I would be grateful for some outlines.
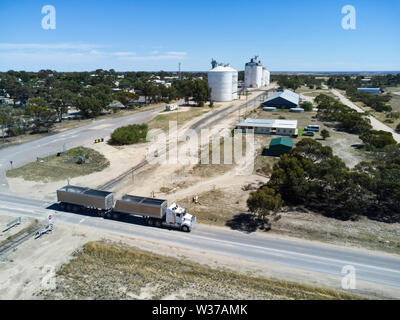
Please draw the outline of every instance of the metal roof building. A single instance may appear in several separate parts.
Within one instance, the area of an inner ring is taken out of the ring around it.
[[[374,94],[379,94],[380,92],[380,88],[357,88],[357,91],[360,92],[364,92]]]
[[[292,150],[293,146],[293,141],[287,138],[273,138],[270,143],[269,148],[267,155],[272,156],[279,156],[283,154],[288,153]]]
[[[297,120],[270,119],[256,119],[248,118],[243,120],[236,125],[238,129],[246,130],[250,130],[254,129],[254,133],[263,134],[273,134],[290,136],[298,134],[297,125]]]
[[[263,107],[269,107],[286,108],[288,109],[293,108],[297,108],[299,103],[299,95],[289,90],[284,90],[284,91],[276,93],[270,97],[265,101],[262,104]]]

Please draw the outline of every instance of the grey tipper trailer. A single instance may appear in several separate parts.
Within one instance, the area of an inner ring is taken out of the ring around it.
[[[158,219],[162,219],[165,217],[168,204],[166,200],[145,197],[128,195],[124,195],[122,198],[117,200],[114,209],[115,212],[118,212],[132,215],[136,215]]]
[[[98,190],[83,187],[68,185],[57,190],[57,198],[60,203],[60,208],[75,211],[82,207],[90,209],[96,209],[103,213],[111,212],[114,204],[114,198],[113,193],[108,191]]]

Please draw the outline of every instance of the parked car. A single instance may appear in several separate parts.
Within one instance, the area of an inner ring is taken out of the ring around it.
[[[313,133],[315,132],[309,131],[305,132],[301,135],[304,136],[312,136],[312,138],[315,134]]]

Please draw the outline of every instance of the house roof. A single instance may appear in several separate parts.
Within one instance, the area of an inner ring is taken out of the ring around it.
[[[270,147],[273,146],[279,145],[283,145],[291,148],[293,147],[293,143],[291,139],[280,137],[281,138],[276,138],[272,139],[270,143]]]
[[[281,98],[293,103],[297,105],[299,104],[299,95],[289,90],[285,90],[281,92],[279,92],[273,95],[263,102],[265,103],[273,100],[277,98]]]
[[[241,121],[237,126],[242,127],[260,127],[279,128],[296,129],[297,127],[297,120],[293,120],[273,119],[256,119],[248,118],[246,119]]]

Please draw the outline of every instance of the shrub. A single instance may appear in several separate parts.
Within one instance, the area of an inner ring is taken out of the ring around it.
[[[130,125],[122,127],[115,129],[111,136],[110,144],[115,145],[126,145],[133,144],[145,141],[147,136],[148,128],[147,124],[143,124],[139,125],[133,124],[135,125]]]
[[[382,149],[387,146],[396,144],[396,142],[393,138],[392,134],[389,132],[384,131],[370,130],[360,135],[360,139],[363,141],[366,146],[368,150]]]
[[[304,109],[304,111],[311,111],[313,110],[313,106],[311,102],[306,101],[306,102],[301,103],[300,107]]]

